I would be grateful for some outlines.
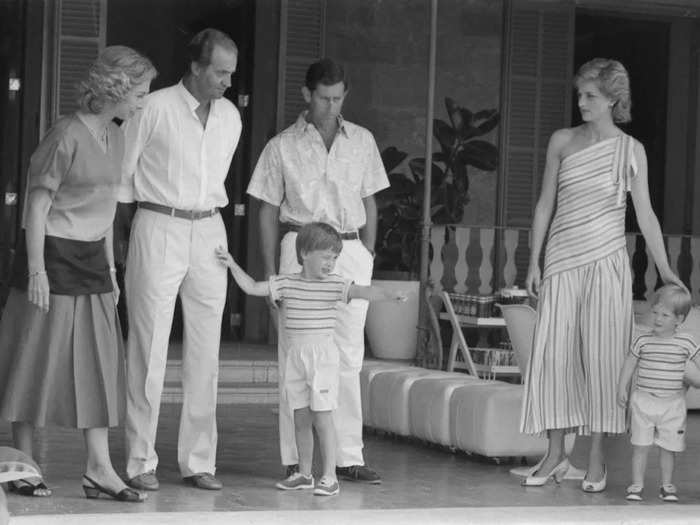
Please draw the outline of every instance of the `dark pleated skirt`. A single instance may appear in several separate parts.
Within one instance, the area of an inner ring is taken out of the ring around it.
[[[10,421],[28,422],[38,426],[54,425],[77,428],[95,428],[117,426],[123,420],[125,400],[124,382],[125,378],[124,344],[112,293],[80,295],[50,295],[49,312],[45,314],[28,301],[26,291],[12,288],[0,324],[0,418]]]

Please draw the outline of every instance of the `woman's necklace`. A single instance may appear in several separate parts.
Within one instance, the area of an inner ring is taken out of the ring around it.
[[[108,146],[108,126],[101,126],[101,129],[95,129],[96,127],[91,121],[81,115],[79,116],[88,129],[90,133],[95,139],[102,150],[106,153]]]

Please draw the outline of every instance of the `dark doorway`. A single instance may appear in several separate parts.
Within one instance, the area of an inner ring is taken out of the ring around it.
[[[21,233],[21,204],[23,200],[24,184],[29,158],[39,139],[42,76],[41,63],[43,20],[43,3],[36,1],[14,0],[0,0],[0,77],[4,83],[0,103],[0,314],[4,306],[9,289],[10,269],[18,238]]]
[[[590,59],[598,57],[615,59],[624,64],[629,73],[632,99],[632,122],[621,126],[623,130],[638,139],[645,147],[648,160],[648,174],[651,203],[661,223],[663,224],[664,184],[664,171],[666,151],[666,135],[669,40],[670,23],[661,21],[625,18],[620,16],[602,15],[582,11],[577,13],[575,23],[576,27],[574,64],[575,70]],[[632,206],[628,206],[626,225],[627,231],[639,231]],[[576,125],[582,122],[575,102],[571,121]]]
[[[247,106],[247,97],[251,90],[254,34],[255,0],[249,0],[134,0],[109,0],[107,30],[107,44],[120,44],[132,46],[145,54],[152,60],[159,71],[159,77],[153,82],[152,89],[158,89],[179,82],[185,67],[185,48],[188,41],[200,30],[211,27],[224,31],[233,38],[239,49],[237,70],[232,79],[232,86],[225,94],[239,109],[243,125],[243,132],[227,178],[226,187],[230,204],[221,212],[228,232],[229,249],[237,260],[244,260],[246,223],[245,215],[235,213],[236,204],[246,202],[244,194],[250,168],[250,116]],[[230,281],[222,328],[222,339],[237,340],[241,337],[240,329],[243,309],[243,298],[239,289]],[[178,300],[170,339],[178,340],[182,339],[182,313]],[[121,229],[123,245],[128,239],[128,229]],[[126,319],[126,313],[122,312],[121,318]]]

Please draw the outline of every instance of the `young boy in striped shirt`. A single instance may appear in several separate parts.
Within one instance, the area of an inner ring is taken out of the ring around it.
[[[282,395],[286,395],[294,412],[295,435],[299,460],[299,470],[275,485],[282,490],[314,489],[315,495],[328,496],[338,494],[339,490],[335,467],[336,440],[332,416],[337,404],[339,368],[339,352],[334,340],[337,303],[357,298],[370,301],[381,300],[406,301],[405,293],[391,294],[378,287],[357,285],[333,273],[336,261],[342,249],[342,238],[334,228],[324,223],[310,223],[300,228],[296,238],[297,259],[302,268],[299,274],[270,276],[269,281],[256,282],[240,268],[229,253],[222,248],[217,249],[216,254],[220,261],[228,267],[239,286],[249,295],[268,296],[280,307],[282,333],[289,345],[287,361],[283,366]],[[322,476],[316,484],[312,475],[313,427],[317,432],[322,461]]]
[[[631,440],[633,446],[632,469],[633,482],[626,490],[626,500],[641,501],[648,453],[652,444],[659,446],[662,481],[659,497],[665,501],[678,502],[677,490],[672,482],[675,454],[685,450],[686,409],[684,376],[686,365],[690,360],[697,364],[700,356],[697,342],[690,335],[677,331],[678,327],[685,319],[691,307],[691,298],[688,291],[676,285],[665,285],[657,290],[653,298],[651,307],[653,326],[651,331],[636,338],[625,360],[618,385],[618,403],[622,406],[629,404]],[[629,396],[630,384],[636,371],[636,381]]]

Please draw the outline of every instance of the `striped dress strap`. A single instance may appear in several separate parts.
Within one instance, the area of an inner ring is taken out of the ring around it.
[[[618,146],[615,150],[612,173],[613,181],[615,185],[618,205],[624,204],[626,200],[626,192],[630,190],[630,183],[632,178],[636,175],[638,168],[634,152],[634,139],[630,136],[622,133],[620,142]]]

